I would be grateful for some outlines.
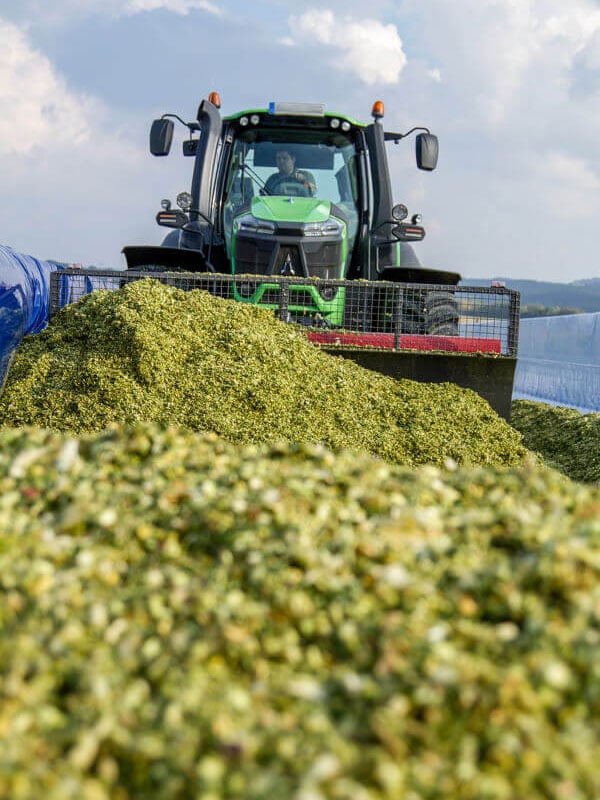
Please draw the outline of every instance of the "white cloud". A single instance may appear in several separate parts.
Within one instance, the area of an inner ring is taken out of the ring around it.
[[[139,145],[126,138],[111,118],[109,110],[94,97],[72,91],[45,55],[34,48],[24,31],[0,19],[0,171],[4,196],[11,199],[6,204],[2,243],[36,256],[91,263],[119,264],[122,258],[113,238],[126,241],[126,230],[137,217],[147,220],[151,229],[158,190],[149,192],[149,188],[155,178],[148,166],[143,143],[147,136],[146,125],[132,133],[139,138]],[[129,119],[131,128],[141,127]]]
[[[600,89],[600,28],[594,32],[577,52],[573,61],[570,75],[571,79],[571,84],[570,88],[573,96],[579,99],[595,98]]]
[[[193,10],[201,10],[216,16],[222,16],[224,12],[219,6],[207,0],[128,0],[125,5],[124,9],[124,13],[129,14],[133,14],[145,11],[152,11],[160,9],[164,9],[182,15],[186,15]]]
[[[586,44],[596,31],[600,30],[600,9],[592,7],[589,2],[575,2],[570,4],[566,11],[563,4],[554,4],[558,11],[546,20],[542,28],[542,35],[547,38],[566,40],[571,48],[578,49]]]
[[[298,16],[290,16],[289,23],[294,41],[305,46],[324,45],[330,50],[332,64],[339,70],[353,73],[363,82],[369,85],[377,83],[392,84],[397,83],[407,61],[402,41],[394,24],[385,24],[373,18],[355,19],[347,16],[335,18],[333,11],[326,9],[322,10],[312,9]]]
[[[101,15],[114,18],[134,16],[139,13],[155,11],[162,9],[180,15],[186,15],[193,11],[201,11],[222,18],[228,14],[219,4],[208,0],[54,0],[50,3],[43,0],[20,0],[19,4],[14,4],[4,12],[0,6],[0,16],[16,21],[24,28],[47,25],[54,26],[61,26],[79,19],[95,15]]]
[[[68,141],[76,146],[90,138],[90,128],[88,120],[98,116],[98,104],[89,97],[71,92],[64,81],[54,70],[48,59],[30,45],[24,33],[12,24],[0,20],[0,154],[30,152],[34,147]]]
[[[570,156],[560,152],[549,152],[544,159],[543,168],[540,172],[540,180],[551,186],[551,190],[543,194],[547,206],[555,213],[569,219],[579,219],[597,216],[598,208],[597,198],[600,192],[600,177],[588,162],[581,158]]]
[[[428,236],[418,249],[424,264],[456,269],[468,276],[500,275],[559,280],[598,273],[594,258],[597,221],[600,215],[600,174],[598,148],[600,137],[600,4],[591,0],[489,0],[485,4],[478,0],[404,0],[398,12],[398,29],[411,30],[419,57],[411,58],[406,73],[403,114],[410,108],[412,117],[429,126],[440,136],[440,162],[438,171],[421,179],[426,193],[422,200],[416,192],[421,176],[397,171],[397,183],[412,210],[423,211]],[[443,82],[431,81],[430,69],[439,68]],[[394,120],[388,127],[402,130]],[[464,234],[467,220],[469,235]]]
[[[465,113],[459,115],[466,125],[476,124],[491,129],[512,125],[533,102],[536,106],[546,101],[555,105],[558,95],[571,84],[570,71],[577,56],[594,48],[596,35],[600,28],[600,9],[594,0],[572,0],[566,5],[563,0],[489,0],[485,4],[478,0],[463,0],[451,3],[446,0],[405,0],[402,7],[402,17],[414,22],[415,16],[419,17],[422,34],[420,46],[443,72],[445,89],[453,94],[453,104],[462,106]]]

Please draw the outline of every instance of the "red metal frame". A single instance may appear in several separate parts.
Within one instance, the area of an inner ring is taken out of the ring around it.
[[[309,340],[316,344],[322,345],[385,349],[449,352],[501,354],[501,341],[497,339],[491,339],[471,337],[433,335],[401,334],[398,338],[392,333],[364,333],[325,331],[311,332],[306,333]]]

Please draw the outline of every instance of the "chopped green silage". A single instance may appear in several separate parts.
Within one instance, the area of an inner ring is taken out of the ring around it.
[[[600,490],[572,482],[557,472],[531,465],[509,468],[409,469],[348,452],[333,453],[322,446],[284,444],[241,448],[207,435],[144,426],[81,437],[34,428],[0,430],[0,797],[16,800],[225,800],[598,800],[600,786]]]
[[[600,483],[600,413],[591,413],[583,414],[574,409],[525,400],[517,400],[512,403],[510,424],[524,436],[524,443],[530,450],[538,452],[548,464],[553,466],[574,480],[590,483]]]
[[[421,384],[406,380],[399,381],[368,371],[348,360],[327,355],[309,343],[301,332],[275,319],[270,311],[215,298],[202,291],[185,292],[146,278],[113,292],[96,292],[59,312],[42,334],[24,340],[17,353],[0,400],[0,426],[32,425],[73,432],[99,431],[114,422],[128,424],[144,421],[215,433],[229,441],[244,444],[281,440],[323,443],[331,447],[365,451],[389,461],[407,464],[442,463],[449,458],[461,464],[516,464],[525,454],[519,434],[495,414],[486,402],[475,393],[450,384]]]

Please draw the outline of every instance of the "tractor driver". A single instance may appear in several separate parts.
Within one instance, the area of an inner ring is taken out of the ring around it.
[[[296,156],[288,149],[281,149],[276,152],[276,160],[278,171],[269,177],[265,185],[265,193],[270,195],[285,194],[297,194],[312,197],[316,191],[316,185],[314,177],[310,172],[303,170],[304,171],[296,170]],[[296,184],[299,188],[295,192],[293,184]]]

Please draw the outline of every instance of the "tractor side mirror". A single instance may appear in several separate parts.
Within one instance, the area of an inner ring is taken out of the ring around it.
[[[166,156],[170,151],[174,127],[173,120],[161,118],[153,121],[150,132],[150,151],[153,156]]]
[[[419,169],[430,171],[434,170],[437,165],[439,148],[437,136],[429,133],[422,133],[416,136],[416,155],[417,165]]]

